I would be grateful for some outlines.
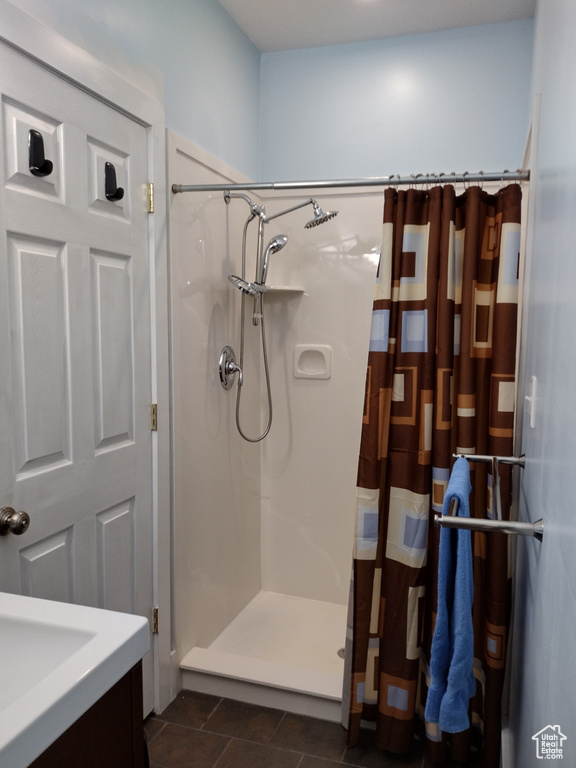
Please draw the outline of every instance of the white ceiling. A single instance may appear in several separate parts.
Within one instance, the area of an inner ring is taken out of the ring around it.
[[[534,15],[535,0],[218,0],[260,51],[266,52],[372,40],[403,35],[530,18]]]

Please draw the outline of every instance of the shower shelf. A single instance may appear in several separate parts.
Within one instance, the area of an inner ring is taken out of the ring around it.
[[[286,293],[284,294],[297,293],[301,294],[305,292],[304,288],[300,286],[271,285],[273,286],[269,286],[266,292],[268,294],[272,293],[279,294]]]

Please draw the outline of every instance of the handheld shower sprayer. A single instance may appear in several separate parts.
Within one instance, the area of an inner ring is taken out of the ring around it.
[[[280,234],[274,237],[269,243],[265,251],[262,269],[260,284],[265,285],[269,263],[269,259],[270,255],[278,252],[285,246],[288,240],[288,236]]]

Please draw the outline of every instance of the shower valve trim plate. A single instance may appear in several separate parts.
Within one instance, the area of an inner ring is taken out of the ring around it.
[[[219,360],[219,371],[220,383],[224,389],[229,390],[233,385],[235,373],[238,373],[238,387],[242,386],[243,380],[242,367],[236,363],[234,350],[229,346],[225,346],[222,350]]]

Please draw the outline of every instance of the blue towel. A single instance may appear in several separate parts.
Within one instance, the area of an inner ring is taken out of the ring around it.
[[[437,723],[443,732],[456,733],[469,728],[468,703],[476,688],[473,672],[473,661],[474,641],[472,619],[473,581],[471,538],[470,530],[442,528],[440,534],[438,580],[438,607],[430,660],[431,683],[428,693],[425,711],[425,720],[430,723]],[[459,457],[454,465],[443,503],[443,514],[447,515],[452,499],[457,498],[459,503],[458,517],[470,517],[469,498],[471,490],[468,461]]]

